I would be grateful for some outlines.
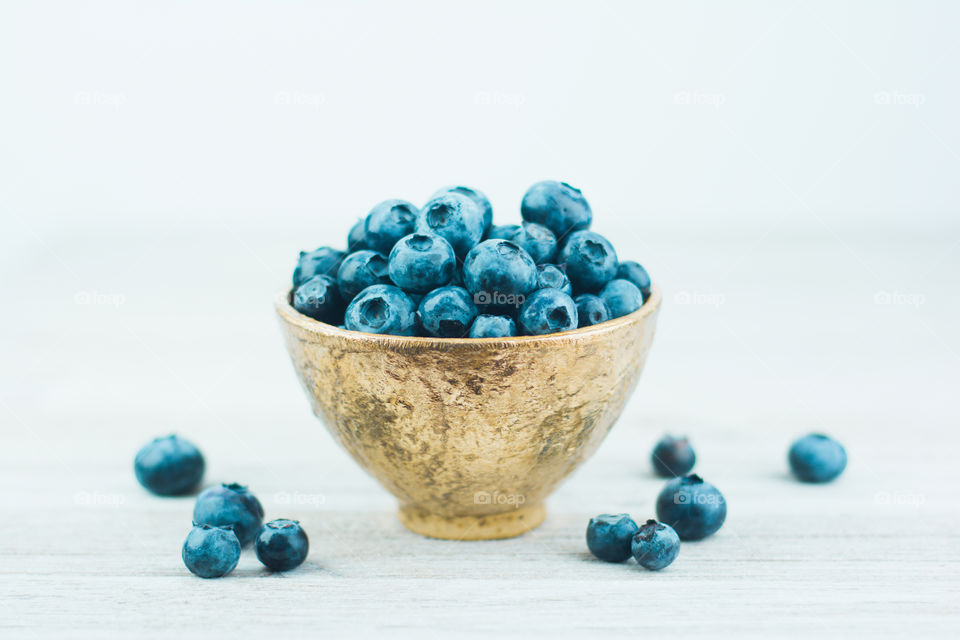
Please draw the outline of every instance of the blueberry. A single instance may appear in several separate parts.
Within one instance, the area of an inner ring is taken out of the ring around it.
[[[415,233],[402,238],[395,246],[389,255],[388,270],[390,279],[398,286],[408,292],[425,293],[449,283],[456,273],[456,259],[453,248],[443,237],[430,233]]]
[[[480,242],[485,229],[483,211],[473,200],[461,194],[448,192],[434,198],[425,204],[417,218],[417,231],[421,233],[434,233],[445,238],[453,248],[456,255],[461,258]]]
[[[379,334],[388,334],[404,336],[413,336],[416,332],[416,306],[412,299],[400,289],[391,285],[373,285],[360,292],[349,305],[346,311],[345,324],[348,330]]]
[[[348,236],[348,253],[352,253],[361,250],[368,249],[365,234],[365,219],[359,219],[350,230]]]
[[[492,206],[488,198],[480,191],[464,186],[448,186],[436,192],[431,198],[431,200],[447,193],[456,193],[467,197],[476,203],[480,208],[482,212],[485,232],[490,230],[492,226],[493,214]]]
[[[293,286],[296,287],[316,275],[327,275],[335,278],[341,261],[345,256],[344,252],[328,247],[321,247],[311,252],[300,252],[298,263],[293,274]]]
[[[511,224],[509,225],[501,225],[493,226],[488,233],[487,239],[509,239],[509,236],[516,232],[517,230],[521,229],[520,225]]]
[[[651,460],[655,473],[661,477],[672,478],[688,474],[694,466],[696,459],[695,453],[686,437],[676,438],[667,434],[655,446],[651,455]]]
[[[265,566],[274,571],[288,571],[302,564],[308,555],[309,547],[308,537],[297,520],[277,519],[263,525],[256,539],[255,548],[257,557]]]
[[[344,302],[340,294],[335,278],[325,275],[318,275],[308,279],[295,289],[293,299],[293,306],[299,312],[316,320],[332,324],[337,324],[341,321],[344,307]]]
[[[434,337],[447,338],[457,338],[466,336],[477,314],[477,309],[469,293],[463,288],[449,286],[436,289],[425,295],[419,305],[419,313],[423,327],[427,333]]]
[[[489,310],[516,308],[523,304],[526,295],[536,289],[536,265],[527,252],[514,243],[505,240],[491,239],[480,243],[469,252],[463,264],[463,276],[465,287],[474,297],[474,301],[477,305]]]
[[[495,315],[488,315],[478,315],[470,329],[469,338],[487,338],[510,337],[516,336],[516,325],[513,319],[509,316]]]
[[[660,570],[668,566],[676,559],[680,549],[680,539],[676,531],[668,525],[649,519],[638,531],[633,537],[631,545],[632,554],[640,566],[650,570]]]
[[[815,483],[829,482],[837,477],[844,471],[847,461],[846,451],[841,444],[828,436],[820,434],[811,434],[801,438],[794,442],[789,451],[789,464],[794,475],[801,481]]]
[[[602,236],[592,231],[577,231],[569,236],[559,253],[557,262],[566,265],[566,273],[578,293],[591,293],[599,291],[608,282],[613,279],[617,270],[618,262],[614,247]]]
[[[388,255],[395,244],[402,238],[414,232],[418,211],[414,205],[403,200],[391,199],[380,203],[373,208],[366,217],[364,225],[364,232],[367,248],[378,252],[384,255]]]
[[[642,292],[645,301],[650,296],[651,290],[651,280],[646,270],[639,263],[632,261],[626,261],[619,264],[615,278],[628,280],[634,284]]]
[[[538,290],[526,299],[520,313],[520,325],[526,335],[543,335],[576,329],[578,325],[578,317],[577,308],[571,297],[558,289],[547,288]]]
[[[557,250],[557,239],[551,230],[542,225],[525,221],[522,225],[500,232],[504,234],[502,238],[513,242],[528,252],[536,264],[549,263],[555,258]]]
[[[674,528],[682,541],[698,540],[708,537],[720,529],[726,517],[727,507],[723,495],[712,485],[704,481],[695,473],[670,480],[658,496],[656,507],[657,516],[660,521]]]
[[[537,286],[539,289],[546,288],[552,288],[560,290],[568,295],[572,295],[572,285],[563,270],[555,265],[549,264],[540,264],[537,268]]]
[[[202,578],[217,578],[227,575],[237,566],[241,553],[241,544],[235,532],[228,528],[223,528],[207,524],[196,524],[187,536],[182,549],[182,559],[186,567],[193,573]]]
[[[586,533],[587,546],[593,555],[599,559],[608,562],[622,562],[630,558],[632,538],[640,530],[636,523],[626,514],[603,514],[592,518],[589,522]]]
[[[605,322],[611,318],[610,311],[603,299],[598,296],[591,294],[582,294],[575,297],[574,299],[578,312],[578,323],[579,327],[591,326]]]
[[[611,313],[612,318],[620,317],[631,313],[639,309],[643,303],[643,297],[641,291],[630,281],[622,279],[613,279],[604,286],[599,295],[603,299]]]
[[[190,492],[198,486],[204,474],[205,462],[201,452],[191,442],[174,435],[157,438],[142,448],[135,457],[134,468],[137,480],[145,488],[158,495],[178,495]]]
[[[245,486],[233,483],[208,488],[199,495],[196,501],[193,514],[194,523],[211,525],[218,527],[233,526],[233,531],[243,547],[254,539],[263,521],[264,513],[260,502]]]
[[[523,197],[521,208],[521,213],[524,220],[541,224],[547,227],[560,239],[569,232],[589,228],[592,220],[592,212],[588,203],[579,190],[566,183],[554,181],[542,181],[531,186]]]
[[[390,284],[387,260],[382,254],[368,250],[362,250],[350,254],[343,260],[337,274],[337,282],[339,291],[344,301],[350,301],[361,291],[367,287],[376,284]]]

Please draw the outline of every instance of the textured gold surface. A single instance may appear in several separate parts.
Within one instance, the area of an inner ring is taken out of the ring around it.
[[[433,537],[464,539],[502,538],[517,535],[538,525],[544,518],[543,502],[560,481],[596,450],[621,412],[636,385],[653,338],[661,297],[657,288],[639,311],[600,325],[547,336],[477,339],[440,339],[376,335],[342,330],[299,314],[290,306],[287,292],[277,296],[276,305],[288,350],[315,412],[342,446],[401,502],[400,520],[411,530]]]

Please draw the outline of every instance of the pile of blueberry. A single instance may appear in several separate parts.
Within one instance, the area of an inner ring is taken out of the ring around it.
[[[193,573],[206,579],[226,576],[237,566],[242,548],[253,541],[257,558],[272,571],[288,571],[300,565],[307,557],[310,545],[307,536],[297,520],[277,519],[263,524],[264,513],[261,503],[245,486],[237,484],[224,484],[204,490],[197,498],[193,513],[193,527],[181,548],[184,565]],[[184,495],[197,489],[203,477],[205,462],[200,450],[187,440],[173,435],[156,439],[142,448],[136,456],[134,466],[136,476],[141,485],[155,494],[165,496]]]
[[[702,540],[717,532],[725,522],[727,510],[725,498],[718,489],[695,474],[689,474],[697,459],[688,439],[665,436],[653,449],[650,459],[657,476],[672,478],[661,491],[656,502],[657,520],[650,519],[641,527],[627,514],[601,514],[589,520],[586,535],[587,547],[600,560],[617,563],[625,561],[632,555],[640,566],[652,570],[660,570],[671,564],[679,554],[680,542]],[[810,434],[795,441],[789,450],[788,460],[794,476],[803,482],[820,483],[828,482],[838,477],[846,467],[846,451],[836,440],[821,434]]]
[[[327,246],[301,253],[293,275],[292,303],[297,311],[314,319],[346,329],[370,333],[447,338],[480,338],[549,334],[597,324],[637,311],[650,295],[651,281],[645,269],[637,262],[620,262],[610,241],[589,229],[593,217],[590,206],[579,190],[563,182],[545,181],[533,185],[524,195],[521,206],[522,223],[494,227],[492,205],[483,193],[461,185],[440,189],[421,209],[404,200],[387,200],[375,206],[349,233],[347,253]]]

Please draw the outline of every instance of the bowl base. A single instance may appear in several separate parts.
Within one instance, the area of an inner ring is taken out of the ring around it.
[[[533,529],[542,523],[546,515],[545,507],[542,503],[534,505],[524,505],[510,511],[497,514],[478,516],[445,516],[436,514],[411,506],[401,506],[398,515],[402,524],[415,533],[434,538],[457,540],[487,540],[511,538]]]

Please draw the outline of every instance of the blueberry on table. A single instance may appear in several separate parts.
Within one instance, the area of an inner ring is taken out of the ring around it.
[[[158,495],[179,495],[190,492],[199,485],[204,473],[205,461],[199,449],[190,442],[175,435],[157,438],[142,448],[135,457],[134,468],[137,480],[145,488]]]
[[[560,239],[570,232],[589,228],[592,221],[592,211],[581,191],[564,182],[552,181],[542,181],[531,186],[523,197],[521,208],[521,213],[524,220],[546,226]]]
[[[839,442],[823,434],[811,434],[801,438],[794,442],[789,451],[788,459],[793,474],[801,481],[813,483],[822,483],[831,481],[840,475],[846,467],[847,459],[845,449]]]
[[[187,536],[182,549],[182,559],[186,567],[194,574],[202,578],[217,578],[227,575],[237,566],[241,553],[241,544],[235,532],[228,528],[223,528],[208,524],[196,524]]]
[[[263,522],[264,513],[260,502],[245,486],[234,483],[212,487],[202,492],[196,500],[193,515],[194,522],[199,525],[210,525],[216,527],[224,527],[231,526],[242,547],[254,539]]]
[[[468,253],[464,262],[462,272],[465,287],[474,297],[475,303],[483,309],[496,309],[513,310],[522,305],[526,295],[535,290],[537,285],[536,277],[537,273],[536,265],[527,252],[514,243],[499,239],[490,239],[479,244]]]
[[[392,199],[378,204],[370,211],[365,220],[364,227],[364,235],[367,248],[378,252],[384,255],[388,255],[395,244],[402,238],[414,232],[418,210],[413,204],[402,200]]]
[[[365,219],[359,219],[351,228],[348,235],[348,253],[351,253],[369,248],[366,243],[365,230]]]
[[[458,338],[466,336],[478,312],[470,294],[464,288],[448,286],[436,289],[425,295],[419,305],[419,313],[421,322],[424,329],[429,335],[442,338]]]
[[[667,434],[655,446],[651,455],[651,460],[655,473],[661,477],[672,478],[688,474],[695,465],[696,456],[694,451],[686,437],[676,438]]]
[[[646,270],[641,265],[634,261],[628,261],[619,263],[615,278],[628,280],[634,284],[642,292],[645,301],[650,296],[651,290],[651,280]]]
[[[720,491],[694,473],[669,481],[659,495],[656,504],[657,517],[662,523],[670,525],[677,533],[681,540],[688,541],[700,540],[713,534],[720,529],[725,520],[727,511],[726,501]]]
[[[578,327],[591,326],[605,322],[611,318],[611,313],[605,302],[599,296],[591,294],[581,294],[574,298],[578,313]]]
[[[525,222],[519,226],[515,225],[504,233],[503,238],[515,243],[529,253],[536,264],[549,263],[555,258],[557,250],[557,239],[553,232],[545,226],[531,222]]]
[[[478,190],[463,186],[449,186],[439,190],[431,196],[431,200],[448,193],[456,193],[467,197],[476,203],[481,210],[484,223],[484,231],[486,232],[490,230],[492,226],[493,214],[492,206],[489,200],[483,193]]]
[[[345,256],[344,252],[328,247],[322,247],[310,252],[300,252],[298,263],[294,271],[292,281],[295,288],[307,280],[317,275],[327,275],[335,278],[341,261]]]
[[[586,532],[586,539],[588,548],[593,555],[602,561],[618,563],[627,560],[631,555],[631,546],[633,537],[640,529],[631,517],[626,514],[602,514],[590,519]]]
[[[566,266],[566,273],[578,293],[594,293],[602,289],[605,284],[615,277],[618,265],[617,255],[611,243],[601,235],[591,231],[577,231],[568,237],[558,255],[557,262]]]
[[[297,520],[277,519],[263,525],[257,536],[255,544],[255,551],[260,562],[273,571],[288,571],[295,568],[304,562],[308,554],[309,548],[309,539]]]
[[[517,335],[516,324],[510,316],[482,314],[484,315],[478,315],[470,329],[469,338],[489,338],[512,337]]]
[[[604,286],[599,295],[607,305],[611,313],[612,318],[622,317],[640,309],[643,303],[643,297],[641,291],[630,281],[622,279],[613,279]]]
[[[572,295],[572,286],[564,271],[556,265],[550,264],[540,264],[537,268],[537,289],[554,288],[560,290],[568,295]]]
[[[431,233],[416,233],[406,236],[398,241],[390,253],[388,261],[388,274],[393,283],[409,293],[426,293],[438,287],[447,285],[456,275],[456,258],[453,249],[444,237]]]
[[[331,324],[339,324],[343,316],[344,302],[342,298],[335,278],[325,275],[317,275],[300,284],[294,291],[293,300],[293,306],[299,312],[316,320]]]
[[[680,539],[674,528],[651,519],[642,525],[632,539],[631,550],[634,557],[640,566],[650,570],[660,570],[668,566],[676,559],[680,549]]]
[[[447,192],[427,202],[417,217],[416,230],[421,233],[434,233],[446,239],[452,247],[457,257],[462,258],[475,246],[480,242],[485,231],[483,210],[475,201],[459,193]]]
[[[397,287],[390,285],[374,285],[363,290],[355,297],[346,310],[345,323],[348,330],[379,334],[389,334],[401,336],[413,336],[416,332],[416,305],[407,294]]]
[[[388,273],[388,260],[382,254],[369,250],[362,250],[350,254],[343,260],[337,273],[337,279],[338,289],[344,301],[349,301],[365,288],[377,284],[390,284]]]
[[[570,296],[558,289],[547,288],[538,290],[526,299],[520,313],[520,325],[526,335],[542,335],[572,330],[578,328],[578,314],[576,305]]]

